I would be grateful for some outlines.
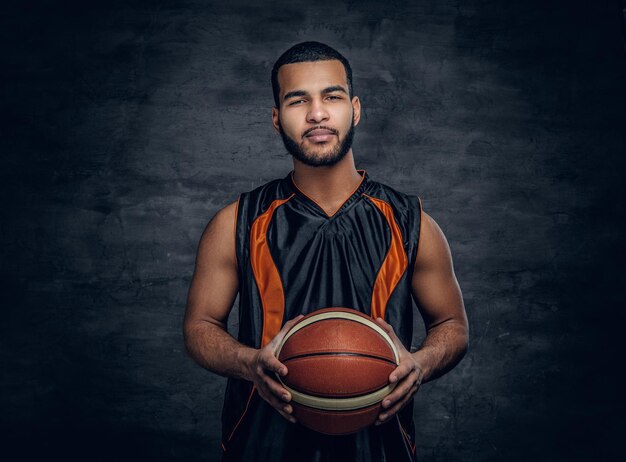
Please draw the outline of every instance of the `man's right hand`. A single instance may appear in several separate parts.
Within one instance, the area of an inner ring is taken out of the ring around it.
[[[292,423],[296,423],[296,419],[291,415],[293,408],[289,403],[291,399],[291,394],[275,379],[274,374],[285,376],[288,372],[287,367],[278,360],[276,356],[276,351],[286,334],[296,322],[304,316],[299,314],[299,316],[287,322],[278,333],[267,345],[260,349],[254,351],[248,363],[249,376],[249,380],[253,382],[260,396],[282,415],[286,419]]]

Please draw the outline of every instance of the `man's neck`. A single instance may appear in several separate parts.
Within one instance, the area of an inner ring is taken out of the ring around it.
[[[351,149],[340,162],[332,166],[312,167],[304,164],[294,159],[294,168],[293,179],[298,188],[304,193],[320,205],[327,213],[331,214],[342,205],[354,191],[362,180],[361,174],[356,170]]]

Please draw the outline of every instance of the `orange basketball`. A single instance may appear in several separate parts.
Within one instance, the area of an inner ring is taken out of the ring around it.
[[[332,435],[353,433],[374,423],[381,410],[381,402],[395,387],[388,380],[389,375],[398,365],[398,352],[390,337],[371,317],[352,309],[340,308],[326,308],[309,314],[303,318],[288,331],[277,351],[277,358],[289,368],[286,377],[277,377],[292,396],[293,414],[301,424],[319,432]]]

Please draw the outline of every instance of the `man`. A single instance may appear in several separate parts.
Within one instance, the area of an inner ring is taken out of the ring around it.
[[[433,219],[421,209],[421,201],[370,179],[364,170],[356,170],[351,145],[355,127],[360,122],[360,99],[353,95],[350,63],[337,51],[319,42],[304,42],[286,51],[275,64],[271,75],[276,107],[272,109],[272,123],[293,158],[294,169],[287,177],[270,182],[240,196],[238,200],[219,211],[208,224],[199,244],[196,266],[189,293],[184,329],[187,351],[201,366],[229,378],[222,417],[224,461],[415,461],[415,450],[412,399],[421,384],[436,378],[458,364],[468,346],[468,326],[461,293],[455,277],[449,247],[442,232]],[[298,424],[292,414],[291,397],[273,375],[289,372],[273,354],[285,333],[302,315],[326,307],[351,307],[372,316],[389,333],[401,352],[399,366],[390,374],[389,381],[397,386],[385,400],[376,425],[351,435],[337,436],[321,435]],[[416,302],[428,331],[419,350],[410,352],[413,329],[412,299]],[[239,292],[239,335],[237,341],[226,332],[227,317]]]

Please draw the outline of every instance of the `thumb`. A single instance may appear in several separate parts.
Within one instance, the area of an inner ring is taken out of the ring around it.
[[[397,348],[399,348],[403,347],[402,343],[398,337],[397,336],[392,326],[379,317],[378,318],[377,316],[376,321],[385,331],[390,337],[394,343]]]
[[[278,342],[280,342],[284,336],[288,333],[291,328],[305,316],[303,315],[298,315],[298,316],[286,322],[278,333],[275,338]]]
[[[265,369],[280,375],[283,376],[287,374],[287,369],[285,365],[278,360],[275,356],[270,353],[264,356],[263,364]]]
[[[391,334],[389,335],[395,334],[391,325],[384,321],[384,319],[380,317],[378,317],[374,320],[379,324],[379,326],[383,328],[387,334]]]
[[[270,345],[272,345],[272,351],[276,353],[280,344],[285,336],[294,325],[302,319],[305,315],[298,315],[298,316],[288,321],[281,329],[275,337],[271,340]]]
[[[281,330],[281,331],[284,330],[286,334],[295,324],[301,320],[304,316],[305,315],[301,314],[285,323],[285,324]]]

